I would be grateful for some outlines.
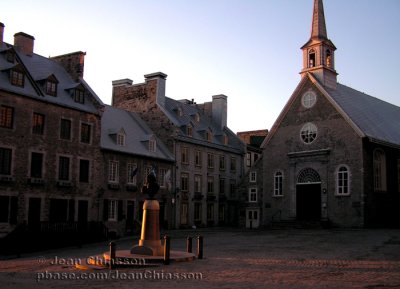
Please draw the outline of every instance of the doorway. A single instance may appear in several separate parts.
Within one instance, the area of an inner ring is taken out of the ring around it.
[[[246,228],[250,229],[254,229],[259,227],[259,209],[247,209],[246,216]]]
[[[296,194],[296,215],[298,220],[315,221],[319,221],[321,218],[321,179],[317,171],[311,168],[305,168],[299,172],[297,179]]]
[[[296,202],[297,218],[298,220],[315,221],[319,221],[321,218],[321,184],[305,184],[301,185],[297,185],[296,190]]]

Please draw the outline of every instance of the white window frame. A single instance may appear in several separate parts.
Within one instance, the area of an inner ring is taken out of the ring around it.
[[[283,182],[284,176],[283,172],[279,170],[274,173],[274,177],[273,181],[274,185],[274,197],[282,197],[283,195]]]
[[[125,134],[123,133],[118,133],[117,136],[117,145],[121,146],[125,146]]]
[[[209,169],[213,169],[214,167],[214,154],[210,153],[208,153],[207,156],[207,166]]]
[[[112,199],[108,201],[108,221],[117,221],[118,215],[118,200]]]
[[[351,191],[350,188],[351,180],[351,176],[349,168],[347,165],[339,165],[336,170],[336,195],[339,196],[349,196]],[[348,188],[347,189],[346,193],[342,191],[346,188]],[[345,171],[342,170],[344,167]]]
[[[258,192],[257,188],[256,188],[252,187],[254,188],[249,188],[248,197],[248,202],[252,203],[256,203],[258,200]]]
[[[201,167],[202,165],[202,152],[198,150],[196,150],[195,153],[195,166]]]
[[[255,183],[256,181],[257,183],[257,172],[255,171],[250,171],[249,176],[249,182]]]
[[[195,193],[201,193],[202,189],[202,176],[200,175],[195,175],[194,178],[194,185]]]
[[[110,160],[109,162],[108,173],[108,182],[113,183],[118,183],[119,181],[119,162],[114,160]]]
[[[189,162],[189,151],[188,147],[182,147],[181,156],[181,163],[186,164],[190,163]]]
[[[149,151],[152,152],[156,152],[156,140],[154,139],[150,139],[149,142]]]
[[[132,185],[136,185],[137,183],[137,172],[135,176],[132,176],[133,171],[137,168],[137,164],[135,163],[128,163],[127,166],[127,184]]]
[[[165,177],[167,170],[168,169],[163,168],[159,168],[158,173],[158,180],[160,187],[164,188],[165,186],[166,188],[166,182]]]

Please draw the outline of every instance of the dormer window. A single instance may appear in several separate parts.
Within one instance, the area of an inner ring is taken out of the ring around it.
[[[121,146],[125,146],[125,134],[122,132],[121,132],[117,134],[117,145]]]
[[[24,87],[24,73],[22,71],[14,69],[13,68],[10,72],[10,78],[11,84],[15,86]]]
[[[197,112],[194,117],[196,122],[200,122],[200,116]]]
[[[179,107],[178,106],[177,111],[178,116],[183,116],[183,112],[181,107]]]
[[[46,94],[53,96],[57,96],[57,82],[52,80],[46,80]]]
[[[316,65],[316,56],[314,48],[313,50],[312,48],[309,52],[309,68],[315,67]]]
[[[224,145],[228,145],[228,136],[224,134],[223,137],[223,141]]]
[[[75,102],[79,103],[84,104],[84,91],[80,89],[75,89],[74,96],[74,98]]]
[[[10,49],[11,50],[7,50],[6,55],[6,60],[11,63],[14,63],[15,59],[15,53],[14,51]]]
[[[191,137],[193,136],[193,130],[192,126],[188,125],[190,126],[187,126],[186,131],[187,135]]]
[[[210,142],[212,141],[212,136],[211,132],[208,132],[208,130],[205,134],[206,140]]]
[[[149,151],[151,152],[155,152],[156,150],[156,141],[154,139],[150,139],[149,142]]]

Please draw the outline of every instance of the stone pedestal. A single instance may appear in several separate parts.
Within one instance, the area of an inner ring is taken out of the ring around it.
[[[160,208],[158,200],[145,200],[143,207],[143,216],[141,232],[141,237],[139,241],[139,244],[131,248],[131,254],[135,254],[153,256],[163,256],[163,247],[161,243],[160,237],[159,218],[159,212]]]

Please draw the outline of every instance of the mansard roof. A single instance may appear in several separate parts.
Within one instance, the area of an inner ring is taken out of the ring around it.
[[[78,82],[74,81],[66,70],[60,64],[53,60],[34,53],[28,56],[13,47],[15,46],[5,43],[0,43],[0,85],[0,89],[42,101],[83,111],[98,114],[99,108],[104,104],[101,100],[85,81],[81,78]],[[24,69],[25,77],[24,87],[15,86],[10,83],[9,79],[9,75],[5,69],[12,69],[15,64],[23,65]],[[46,95],[44,88],[40,83],[43,79],[47,79],[50,75],[58,80],[57,87],[57,96]],[[84,103],[80,103],[75,101],[71,94],[70,88],[81,84],[85,89],[87,96]],[[6,60],[6,53],[1,53],[11,49],[15,54],[14,64]]]
[[[167,161],[174,161],[174,157],[166,147],[147,125],[136,113],[105,105],[101,121],[101,148],[113,151],[146,157],[164,160]],[[121,145],[117,144],[117,134],[123,132],[125,136],[125,144]],[[150,139],[154,139],[156,142],[156,147],[155,151],[150,151],[148,143]]]
[[[227,127],[221,128],[219,124],[214,123],[210,114],[205,107],[207,105],[212,103],[197,104],[192,101],[186,100],[175,100],[165,96],[165,105],[160,107],[161,109],[172,123],[177,127],[176,134],[177,139],[188,142],[200,145],[203,145],[236,153],[243,154],[245,147],[244,143]],[[190,137],[187,133],[187,128],[189,125],[192,129],[192,134]],[[212,136],[210,141],[207,140],[206,135],[208,131]],[[225,136],[227,139],[227,145],[224,141]]]

